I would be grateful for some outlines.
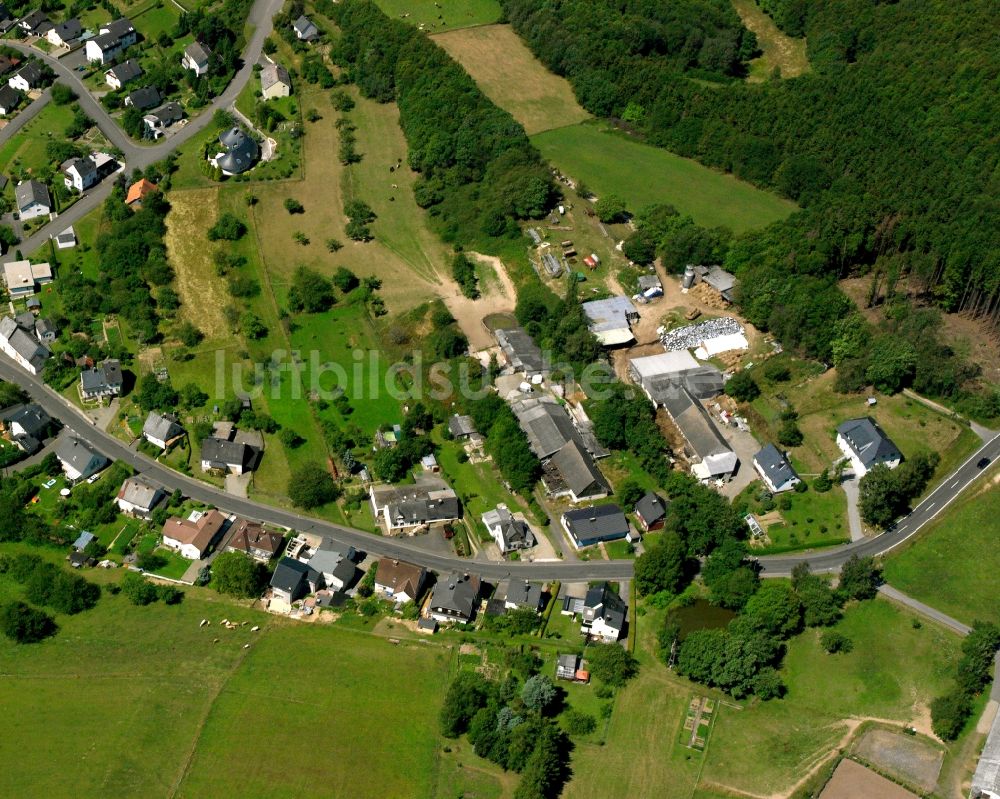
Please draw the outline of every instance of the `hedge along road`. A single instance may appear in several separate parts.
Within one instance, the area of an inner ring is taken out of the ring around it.
[[[227,494],[207,484],[177,472],[130,448],[86,419],[81,411],[34,376],[26,372],[5,355],[0,355],[0,378],[20,386],[52,417],[59,420],[76,436],[88,442],[106,456],[126,463],[168,491],[178,490],[193,499],[250,519],[320,535],[341,546],[352,546],[361,551],[412,561],[440,573],[474,570],[485,578],[554,579],[569,581],[631,579],[633,571],[633,561],[552,561],[495,563],[475,561],[430,553],[412,540],[377,536],[361,530],[349,528]],[[978,465],[982,458],[989,458],[992,466],[1000,455],[1000,435],[992,439],[950,475],[903,520],[890,530],[878,536],[826,551],[759,558],[765,576],[785,576],[799,563],[808,562],[816,572],[837,572],[851,555],[878,555],[887,552],[910,538],[986,471]]]
[[[214,111],[231,106],[253,75],[253,67],[261,56],[264,41],[272,30],[272,21],[283,5],[283,0],[256,0],[248,16],[247,23],[254,27],[254,31],[242,54],[242,65],[224,91],[210,102],[197,117],[189,120],[186,125],[157,144],[145,146],[134,143],[89,91],[75,71],[57,59],[20,42],[6,40],[5,45],[41,59],[55,71],[59,80],[67,84],[77,95],[80,106],[112,144],[124,154],[125,168],[141,170],[167,156],[205,128],[211,122]],[[18,248],[25,254],[33,252],[45,244],[49,239],[99,206],[112,193],[113,181],[105,180],[61,214],[19,244]],[[9,251],[3,261],[12,260],[16,257],[14,251]]]

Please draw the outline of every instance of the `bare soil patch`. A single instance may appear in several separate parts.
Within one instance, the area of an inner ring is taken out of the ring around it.
[[[871,729],[864,734],[856,744],[853,750],[857,755],[891,776],[926,792],[931,792],[935,788],[943,761],[944,753],[931,743],[896,731],[881,729]]]
[[[917,799],[916,795],[856,762],[845,758],[837,767],[831,779],[820,795],[820,799],[856,799],[861,796],[871,799]]]
[[[457,284],[449,278],[441,277],[440,296],[457,321],[460,328],[469,340],[471,351],[476,351],[488,348],[494,344],[493,338],[483,321],[486,317],[495,314],[512,312],[516,304],[517,296],[516,290],[501,260],[496,257],[470,252],[466,255],[480,263],[483,270],[491,269],[496,278],[492,280],[480,281],[482,296],[475,300],[469,299],[462,294]]]

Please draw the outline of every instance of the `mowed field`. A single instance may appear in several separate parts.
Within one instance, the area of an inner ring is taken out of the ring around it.
[[[994,466],[989,486],[972,492],[951,506],[926,530],[904,549],[889,556],[885,562],[884,571],[887,582],[908,594],[968,624],[978,620],[1000,623],[1000,611],[995,590],[1000,563],[1000,548],[997,544],[1000,514],[1000,481]]]
[[[498,0],[375,0],[382,11],[391,17],[403,19],[407,22],[431,32],[435,32],[492,23],[496,22],[501,16],[501,9]]]
[[[271,630],[252,650],[218,695],[197,740],[193,758],[176,795],[180,797],[237,796],[246,798],[302,795],[349,796],[361,799],[392,797],[426,797],[432,795],[438,767],[437,711],[449,676],[450,652],[440,647],[395,646],[382,638],[315,625],[289,626]],[[404,673],[405,680],[391,678]]]
[[[529,135],[577,123],[591,116],[577,102],[569,82],[547,70],[534,56],[509,25],[490,25],[436,35],[432,38],[463,66],[492,101],[509,112],[525,129]]]
[[[669,203],[704,227],[725,226],[736,232],[762,227],[789,216],[798,207],[793,203],[742,181],[660,148],[653,147],[613,132],[603,123],[586,123],[549,131],[532,136],[532,141],[545,158],[573,179],[584,183],[598,196],[609,193],[619,195],[633,213],[653,204]]]

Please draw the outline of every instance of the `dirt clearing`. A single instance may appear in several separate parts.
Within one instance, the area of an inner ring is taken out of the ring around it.
[[[484,318],[492,314],[513,312],[516,302],[516,290],[501,260],[497,258],[469,251],[468,256],[476,261],[480,275],[488,275],[488,279],[480,281],[481,297],[473,301],[461,294],[459,287],[451,280],[443,281],[441,296],[450,311],[469,340],[472,352],[492,347],[495,342],[483,322]]]
[[[200,329],[207,340],[226,338],[230,335],[222,310],[230,301],[223,282],[216,277],[211,255],[213,247],[207,244],[206,233],[218,218],[219,208],[218,188],[170,192],[171,209],[166,218],[167,233],[165,237],[168,259],[175,272],[174,285],[181,300],[180,315]]]
[[[862,796],[871,799],[917,799],[916,795],[854,761],[845,759],[840,763],[820,796],[820,799],[857,799]]]
[[[899,732],[882,729],[872,729],[865,733],[857,743],[853,750],[857,755],[878,768],[885,773],[925,792],[932,792],[936,785],[943,761],[944,753],[929,742]]]

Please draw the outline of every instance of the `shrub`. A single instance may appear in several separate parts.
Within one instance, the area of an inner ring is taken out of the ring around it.
[[[725,392],[731,397],[739,402],[750,402],[760,396],[760,389],[750,373],[742,370],[729,379],[725,385]]]
[[[304,207],[301,202],[293,198],[286,198],[283,203],[285,210],[290,214],[300,214],[304,213]]]
[[[53,618],[47,614],[30,606],[23,602],[15,601],[0,607],[0,629],[7,637],[16,642],[23,644],[39,642],[55,634],[58,628]]]
[[[592,732],[596,729],[596,719],[592,715],[580,712],[574,709],[570,709],[563,715],[563,719],[566,731],[571,735],[578,736],[586,735]]]
[[[219,219],[208,231],[207,235],[210,241],[220,240],[235,241],[243,237],[247,231],[246,225],[238,218],[234,214],[227,212],[222,215]]]
[[[151,604],[159,598],[157,586],[134,572],[126,572],[121,581],[122,591],[132,604],[139,606],[143,606]]]
[[[850,638],[834,630],[827,630],[821,636],[820,642],[826,652],[831,654],[838,653],[849,653],[853,648],[853,643]]]

